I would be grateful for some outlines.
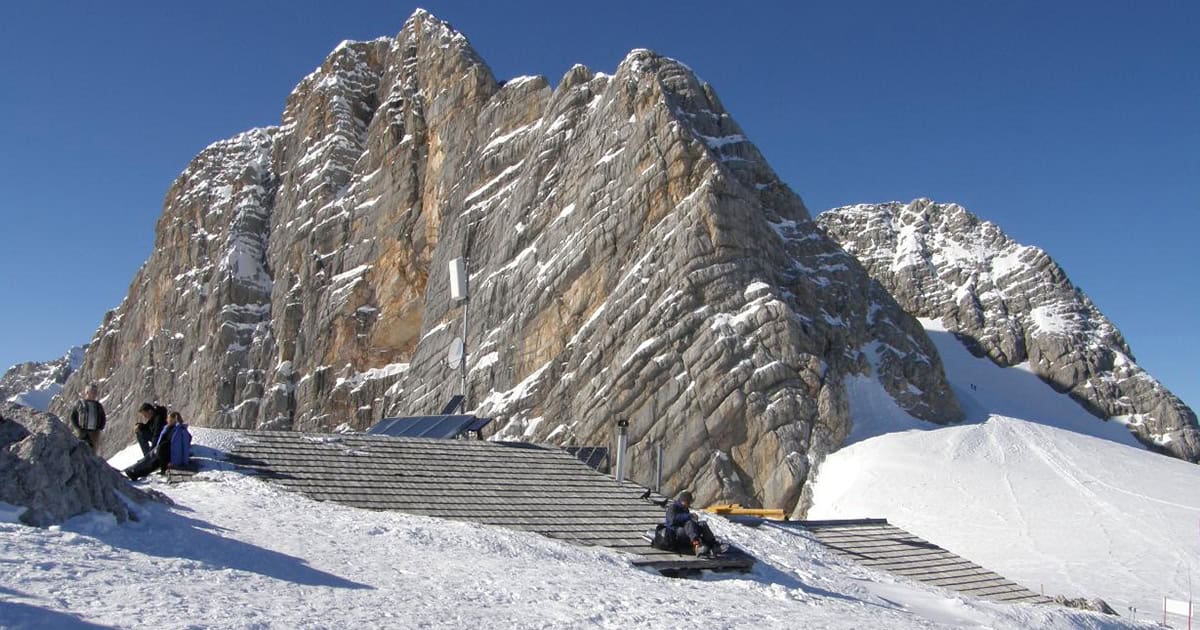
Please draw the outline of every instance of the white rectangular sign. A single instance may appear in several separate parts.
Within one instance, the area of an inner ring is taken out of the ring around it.
[[[464,258],[455,258],[449,262],[450,284],[451,296],[453,300],[458,301],[466,300],[467,295],[467,285],[465,271]]]
[[[1173,600],[1164,598],[1164,612],[1170,614],[1178,615],[1190,618],[1191,612],[1191,603],[1186,601]]]

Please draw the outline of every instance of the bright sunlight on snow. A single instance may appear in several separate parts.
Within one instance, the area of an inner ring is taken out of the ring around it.
[[[904,414],[873,379],[857,378],[849,388],[855,425],[850,445],[831,455],[819,470],[810,518],[882,518],[1039,592],[1070,597],[1101,597],[1123,616],[1144,619],[1160,615],[1163,597],[1187,601],[1190,583],[1200,589],[1200,467],[1146,451],[1118,421],[1100,421],[1020,367],[1006,369],[969,354],[960,342],[934,322],[922,320],[941,355],[948,377],[968,416],[964,424],[942,427],[917,421]]]
[[[101,627],[326,628],[336,627],[559,628],[732,628],[739,627],[914,628],[949,627],[1033,628],[1113,628],[1129,626],[1097,614],[1047,606],[993,604],[883,574],[838,559],[807,536],[787,528],[748,528],[713,517],[714,530],[757,556],[756,570],[748,574],[708,575],[701,579],[672,579],[632,567],[626,557],[609,550],[579,547],[528,533],[391,512],[373,512],[313,501],[263,481],[228,470],[200,473],[197,481],[168,485],[155,476],[143,484],[170,495],[175,506],[151,505],[140,510],[140,521],[118,526],[110,516],[84,515],[47,530],[0,522],[0,626],[7,628]],[[233,444],[229,432],[196,429],[196,452],[208,458]],[[119,466],[137,456],[128,449],[111,461]]]

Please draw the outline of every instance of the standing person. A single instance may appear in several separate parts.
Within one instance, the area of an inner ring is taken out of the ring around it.
[[[138,412],[144,420],[136,424],[134,432],[138,443],[144,456],[148,454],[155,444],[158,437],[167,423],[168,409],[163,406],[146,402],[141,405]]]
[[[103,406],[98,400],[98,386],[94,383],[90,383],[85,389],[83,399],[78,401],[71,413],[70,420],[73,428],[78,437],[89,445],[94,452],[99,435],[106,423],[106,416]]]
[[[185,468],[189,465],[191,438],[188,428],[177,411],[171,411],[167,417],[167,424],[160,434],[152,450],[136,463],[123,471],[131,480],[136,481],[156,470],[165,471],[169,468]]]
[[[724,549],[718,542],[706,523],[699,520],[698,516],[690,511],[690,507],[693,497],[691,491],[683,491],[668,505],[665,516],[665,525],[674,531],[674,539],[680,541],[689,540],[693,551],[698,556],[709,556],[721,553]]]

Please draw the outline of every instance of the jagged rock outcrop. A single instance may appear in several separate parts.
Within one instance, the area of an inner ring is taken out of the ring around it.
[[[1063,595],[1058,595],[1053,598],[1055,603],[1065,607],[1083,610],[1087,610],[1113,616],[1119,615],[1116,611],[1102,599],[1098,598],[1068,598]]]
[[[151,497],[131,485],[122,475],[93,453],[87,445],[75,437],[64,423],[52,415],[20,405],[0,402],[0,477],[0,502],[24,508],[19,518],[25,525],[46,526],[89,511],[110,512],[122,523],[134,517],[126,501],[142,503]]]
[[[196,425],[314,430],[369,426],[384,414],[435,413],[461,386],[461,374],[445,362],[447,348],[466,320],[468,407],[497,418],[498,436],[565,444],[611,444],[616,418],[630,419],[632,478],[648,481],[653,441],[665,445],[668,489],[693,486],[700,500],[717,498],[803,509],[803,484],[820,458],[841,444],[850,428],[843,377],[871,373],[912,415],[940,423],[962,417],[934,350],[919,324],[812,222],[800,198],[779,180],[708,87],[683,65],[645,50],[633,51],[610,76],[576,65],[554,87],[539,76],[498,82],[462,35],[424,11],[416,12],[395,39],[342,44],[289,96],[280,127],[250,131],[202,151],[169,189],[155,247],[120,307],[106,316],[72,391],[86,379],[102,381],[116,426],[132,422],[132,410],[142,398],[168,401]],[[471,299],[464,305],[450,300],[448,262],[464,255],[469,261]]]
[[[51,361],[43,362],[26,362],[11,367],[0,379],[0,401],[14,402],[43,411],[47,409],[53,397],[59,393],[67,379],[81,364],[87,344],[72,348],[63,356]]]
[[[919,199],[908,204],[896,203],[842,207],[820,214],[817,221],[870,271],[909,312],[919,317],[938,319],[978,356],[986,355],[1001,367],[1027,362],[1046,383],[1069,395],[1099,418],[1120,418],[1147,445],[1192,462],[1200,461],[1200,434],[1195,413],[1136,363],[1132,353],[1119,331],[1067,277],[1064,271],[1040,248],[1017,244],[993,223],[983,221],[960,206]]]

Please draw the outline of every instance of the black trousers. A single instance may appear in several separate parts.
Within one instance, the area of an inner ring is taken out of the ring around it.
[[[159,459],[153,451],[125,470],[125,474],[131,479],[135,481],[144,477],[159,469],[166,470],[166,463]]]
[[[709,526],[705,522],[694,520],[690,520],[682,526],[676,526],[675,530],[676,536],[676,540],[699,541],[706,545],[715,545],[717,541]]]
[[[136,427],[136,438],[140,448],[144,456],[148,454],[152,449],[157,436],[153,434],[152,428],[148,424],[140,423]]]

